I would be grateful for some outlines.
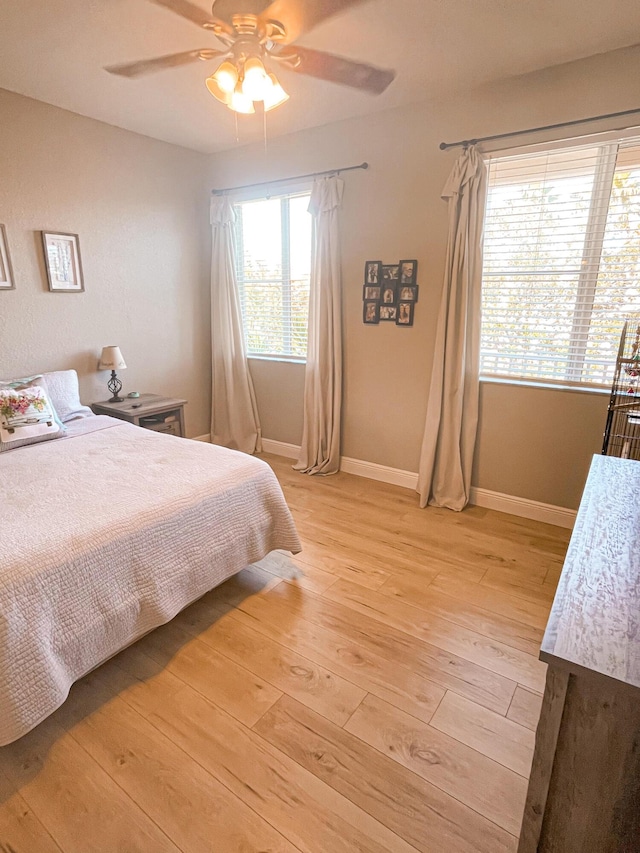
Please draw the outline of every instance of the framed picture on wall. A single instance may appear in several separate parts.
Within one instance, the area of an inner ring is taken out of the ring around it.
[[[397,318],[397,305],[380,305],[380,321],[391,321],[395,322]]]
[[[384,305],[396,305],[397,293],[396,287],[397,282],[389,282],[383,283],[381,302]]]
[[[48,232],[42,231],[42,236],[49,290],[53,292],[84,292],[84,285],[78,235],[60,232]]]
[[[417,260],[413,259],[414,260],[402,260],[399,262],[400,272],[400,284],[415,285],[417,278]]]
[[[415,302],[399,302],[397,308],[396,324],[403,326],[413,326]]]
[[[399,301],[414,302],[415,304],[418,300],[418,285],[404,285],[401,283],[399,288],[398,295]]]
[[[380,320],[380,305],[378,301],[365,301],[363,307],[363,322],[366,324],[378,324]]]
[[[366,261],[365,266],[364,281],[365,285],[379,285],[381,282],[381,273],[382,261]]]
[[[9,252],[5,226],[0,223],[0,289],[5,290],[10,290],[15,289],[13,274]]]
[[[397,284],[400,273],[400,268],[399,264],[394,264],[386,265],[382,264],[382,282],[383,286],[386,284]]]
[[[381,300],[381,285],[367,285],[365,284],[363,288],[363,300]]]

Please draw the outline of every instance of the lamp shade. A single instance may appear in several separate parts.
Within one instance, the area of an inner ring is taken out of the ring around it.
[[[121,370],[127,367],[119,347],[117,346],[106,346],[108,347],[103,347],[98,366],[98,370]]]

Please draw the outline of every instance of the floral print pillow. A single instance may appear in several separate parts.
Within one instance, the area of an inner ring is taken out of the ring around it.
[[[0,388],[0,452],[28,444],[59,437],[62,433],[51,404],[44,389],[36,384],[29,387],[9,388]]]

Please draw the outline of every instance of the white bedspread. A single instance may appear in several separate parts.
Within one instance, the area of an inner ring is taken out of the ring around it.
[[[277,548],[298,552],[301,544],[275,475],[264,462],[235,451],[152,432],[106,417],[90,417],[73,425],[68,437],[1,454],[0,465],[0,745],[5,745],[26,733],[63,703],[73,682],[148,631],[170,620],[177,612],[234,573]]]

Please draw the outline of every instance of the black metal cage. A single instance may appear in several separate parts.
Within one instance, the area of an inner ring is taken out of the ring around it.
[[[602,454],[612,456],[640,460],[640,315],[626,319],[621,336],[603,440]]]

